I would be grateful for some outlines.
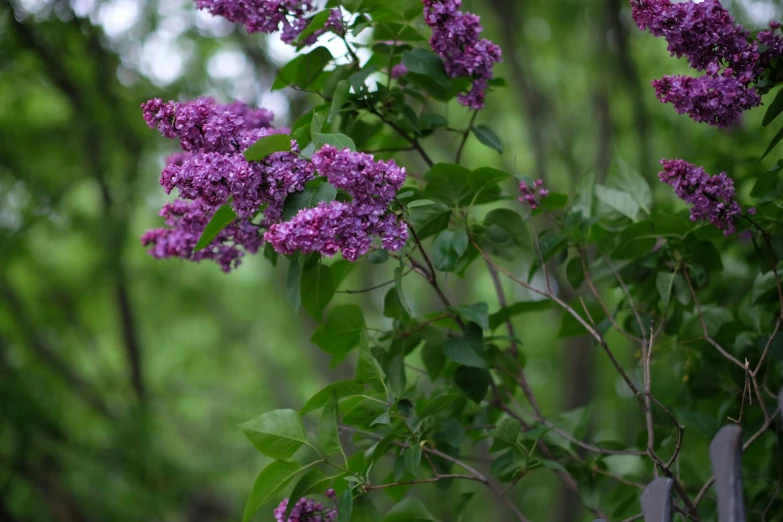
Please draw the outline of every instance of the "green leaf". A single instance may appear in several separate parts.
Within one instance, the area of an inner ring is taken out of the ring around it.
[[[356,380],[363,383],[371,383],[375,381],[383,382],[385,375],[380,365],[377,360],[372,354],[366,341],[366,339],[362,339],[359,350],[359,355],[356,372]]]
[[[430,416],[453,407],[458,401],[463,400],[461,396],[453,393],[448,393],[441,395],[439,395],[424,403],[417,406],[417,413],[422,418]]]
[[[305,431],[299,413],[293,410],[282,409],[268,412],[239,425],[245,435],[256,448],[262,454],[274,459],[285,460],[290,458],[301,446],[307,442]]]
[[[351,379],[334,382],[330,384],[311,397],[300,410],[301,416],[305,414],[323,407],[332,395],[335,394],[338,400],[342,398],[361,394],[364,390],[364,385],[355,380]]]
[[[478,193],[489,188],[494,187],[504,180],[511,178],[511,177],[508,173],[489,167],[482,167],[471,172],[468,179],[468,183],[470,188],[473,192]]]
[[[452,164],[438,163],[431,168],[424,176],[427,186],[425,191],[428,196],[433,199],[442,201],[449,205],[459,205],[461,201],[471,196],[471,190],[469,184],[469,180],[471,176],[471,171],[457,164]]]
[[[350,489],[344,491],[341,495],[339,499],[338,506],[338,515],[337,522],[351,522],[352,518],[353,502],[353,497],[352,493]]]
[[[401,307],[405,311],[407,315],[411,315],[410,309],[405,299],[402,284],[403,270],[402,265],[404,260],[400,259],[401,266],[395,268],[394,273],[395,289],[397,294],[397,298]]]
[[[596,197],[602,202],[612,209],[629,218],[635,221],[641,209],[635,198],[630,194],[616,189],[601,185],[597,185],[595,188]]]
[[[354,269],[357,265],[355,263],[342,259],[343,260],[338,260],[331,264],[330,267],[332,274],[335,288],[339,288],[342,283],[345,279]]]
[[[338,84],[333,95],[331,107],[327,121],[331,123],[340,113],[344,105],[349,98],[349,95],[351,86],[349,81],[345,80],[341,80]]]
[[[411,225],[415,231],[420,240],[427,238],[443,230],[448,226],[451,216],[451,209],[442,203],[436,203],[431,205],[418,206],[414,208],[409,207],[409,216]]]
[[[370,423],[370,427],[377,425],[382,425],[391,426],[391,420],[389,412],[385,411],[379,415]]]
[[[333,479],[330,477],[326,477],[323,472],[318,469],[312,469],[300,478],[291,492],[285,513],[284,520],[288,520],[291,512],[300,499],[311,493],[322,493],[325,486]]]
[[[324,406],[317,430],[319,445],[321,449],[327,456],[335,454],[342,451],[339,437],[338,424],[338,405],[336,392],[333,391],[331,397]]]
[[[286,278],[286,290],[288,302],[297,314],[301,303],[300,288],[302,273],[302,267],[298,258],[294,258],[290,263]]]
[[[419,500],[412,498],[406,498],[391,508],[384,518],[384,522],[437,522],[437,519],[433,517],[421,503]]]
[[[320,133],[313,133],[312,136],[313,142],[316,150],[318,150],[325,145],[331,145],[340,150],[347,148],[355,152],[356,148],[354,141],[349,137],[343,134],[337,133],[338,134]]]
[[[279,70],[278,75],[272,86],[271,90],[279,90],[286,86],[291,85],[301,88],[307,88],[321,73],[327,65],[331,62],[333,58],[330,52],[324,47],[318,47],[307,54],[301,55],[296,58]]]
[[[448,359],[465,366],[480,368],[489,368],[490,365],[486,358],[482,335],[481,327],[475,323],[469,323],[465,329],[465,335],[460,337],[453,337],[447,340],[444,345],[444,354]]]
[[[584,326],[570,313],[562,313],[560,327],[558,334],[558,338],[566,338],[584,335],[589,335]],[[584,299],[584,303],[592,318],[598,325],[605,317],[603,310],[599,303],[593,300]],[[569,305],[587,324],[592,325],[590,318],[588,318],[584,310],[581,300],[575,300]]]
[[[236,212],[227,204],[220,207],[212,217],[200,237],[193,251],[197,252],[209,246],[215,240],[222,230],[237,218]]]
[[[495,132],[488,126],[484,125],[472,126],[471,129],[478,140],[486,146],[502,154],[504,149],[502,142]]]
[[[322,10],[308,19],[308,23],[304,30],[297,36],[295,43],[297,46],[301,46],[303,42],[317,31],[325,28],[325,26],[330,14],[330,10]],[[288,517],[286,514],[285,521]]]
[[[573,212],[581,212],[583,217],[588,219],[593,217],[594,202],[595,196],[596,177],[594,171],[590,170],[580,177],[577,181],[575,190],[576,196],[576,200],[572,206]]]
[[[291,137],[284,134],[273,134],[261,138],[247,149],[243,153],[246,160],[256,162],[261,161],[271,154],[278,152],[287,152],[291,151]]]
[[[468,239],[467,233],[463,230],[454,231],[450,230],[444,230],[437,235],[433,242],[432,251],[433,264],[437,270],[444,272],[449,272],[454,270],[460,257],[467,251]]]
[[[765,127],[769,125],[783,110],[783,89],[778,91],[778,92],[775,98],[767,110],[763,119],[762,125]]]
[[[488,311],[489,307],[487,303],[475,303],[477,304],[453,307],[447,307],[451,311],[457,313],[465,320],[476,323],[484,330],[489,330],[489,322]]]
[[[268,260],[273,267],[277,266],[279,256],[270,243],[266,243],[264,247],[264,251],[263,253],[264,257]]]
[[[406,470],[415,478],[418,474],[419,468],[422,456],[422,447],[418,444],[414,444],[405,449],[403,456],[404,465]]]
[[[486,215],[482,224],[482,229],[478,236],[478,242],[485,251],[511,261],[515,258],[517,251],[526,247],[528,234],[524,221],[518,213],[509,209],[494,209]]]
[[[755,183],[750,195],[755,198],[761,200],[760,202],[772,200],[778,200],[783,199],[783,169],[777,166],[771,170],[762,174]]]
[[[758,161],[762,161],[778,144],[783,138],[783,128],[781,128],[776,134],[772,140],[764,153]]]
[[[626,162],[618,156],[613,162],[606,180],[606,185],[611,188],[617,189],[630,195],[638,205],[647,215],[651,214],[652,200],[652,193],[650,187],[644,178]]]
[[[298,463],[279,460],[270,464],[258,475],[249,498],[246,504],[243,517],[243,522],[248,522],[258,508],[270,501],[292,480],[301,469]]]
[[[428,340],[422,349],[421,355],[423,363],[427,371],[429,378],[434,381],[441,373],[445,367],[447,361],[443,353],[443,340],[436,342]]]
[[[365,495],[358,498],[354,501],[353,510],[351,517],[351,522],[382,522],[382,517],[368,496]]]
[[[356,93],[360,93],[367,90],[366,82],[369,76],[376,71],[375,65],[370,64],[365,67],[361,70],[353,74],[349,77],[349,81],[355,92]]]
[[[300,294],[302,304],[305,309],[316,321],[320,323],[323,315],[323,311],[333,297],[335,289],[333,280],[330,268],[319,262],[313,266],[305,268],[302,273]]]
[[[575,291],[578,289],[584,281],[584,272],[581,257],[577,256],[570,259],[566,267],[566,275],[569,282]]]
[[[490,449],[490,452],[494,452],[506,449],[510,447],[515,447],[520,433],[521,433],[521,425],[518,420],[510,418],[503,418],[498,424],[493,432],[493,443]]]
[[[460,366],[456,371],[454,375],[455,384],[468,398],[477,403],[480,403],[486,395],[490,385],[491,379],[490,373],[486,370],[467,366]]]
[[[360,307],[356,305],[339,305],[330,310],[326,322],[317,329],[313,335],[311,341],[327,353],[339,360],[343,359],[360,342],[361,334],[366,326],[364,317]]]
[[[402,62],[409,71],[415,73],[423,75],[430,78],[445,89],[449,89],[452,83],[446,72],[442,61],[438,55],[431,51],[421,48],[414,48],[403,53],[402,58]]]
[[[283,210],[283,221],[290,221],[300,210],[308,208],[314,208],[321,202],[328,202],[332,201],[336,198],[337,192],[336,188],[330,184],[325,182],[313,188],[307,187],[302,192],[295,192],[289,195],[285,200]]]

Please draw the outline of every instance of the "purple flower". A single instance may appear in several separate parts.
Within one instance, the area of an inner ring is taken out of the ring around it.
[[[211,244],[197,252],[192,252],[214,212],[210,206],[199,200],[188,202],[176,200],[173,202],[165,204],[160,213],[169,228],[160,228],[147,231],[141,238],[142,245],[150,247],[149,254],[158,259],[171,258],[179,258],[197,262],[206,259],[213,259],[220,265],[222,270],[227,273],[238,266],[245,253],[257,253],[263,242],[257,227],[243,220],[236,220],[223,229]]]
[[[221,16],[232,22],[245,25],[249,33],[263,32],[269,34],[276,32],[282,27],[281,39],[288,44],[292,43],[307,25],[306,15],[314,9],[312,0],[196,0],[196,4],[199,9],[204,9],[217,16]]]
[[[759,57],[758,46],[750,41],[750,32],[734,20],[730,13],[720,4],[719,0],[705,0],[699,3],[689,1],[673,3],[669,0],[632,0],[633,7],[632,11],[633,17],[640,29],[647,29],[656,37],[664,36],[668,43],[668,48],[672,56],[681,57],[685,56],[693,68],[700,71],[706,70],[711,65],[730,67],[745,84],[761,73],[757,64]]]
[[[409,71],[407,67],[401,62],[392,67],[390,73],[392,78],[398,79],[407,75]]]
[[[190,152],[221,152],[225,153],[240,152],[243,144],[250,138],[255,137],[255,141],[263,135],[263,130],[270,131],[273,113],[265,109],[253,109],[241,102],[224,105],[219,104],[212,98],[204,97],[192,101],[180,102],[169,101],[164,103],[161,99],[153,99],[142,104],[143,116],[149,127],[158,129],[165,137],[179,140],[182,150]]]
[[[288,505],[289,499],[284,499],[273,512],[274,517],[276,522],[333,522],[337,516],[337,509],[328,509],[322,504],[316,501],[306,498],[301,498],[292,509],[290,513],[289,518],[285,519],[285,513]]]
[[[713,76],[705,75],[697,78],[685,76],[666,76],[652,82],[657,98],[663,103],[671,103],[679,114],[688,114],[694,121],[706,123],[713,126],[725,127],[734,123],[738,120],[742,112],[754,107],[761,105],[761,97],[754,88],[750,87],[731,76],[723,75]]]
[[[389,211],[388,207],[405,181],[405,169],[398,167],[394,161],[377,161],[369,154],[351,152],[348,148],[341,151],[327,144],[312,157],[313,166],[334,186],[347,192],[353,199],[348,203],[337,202],[322,202],[316,208],[302,209],[291,221],[271,225],[264,238],[279,252],[289,254],[296,252],[318,252],[326,256],[334,256],[339,250],[347,260],[354,261],[369,251],[374,236],[380,237],[384,249],[394,251],[400,250],[409,238],[406,224]]]
[[[735,192],[733,180],[724,173],[715,176],[711,176],[705,172],[703,167],[698,167],[679,159],[671,160],[664,160],[660,162],[664,170],[658,174],[661,181],[670,185],[674,188],[675,194],[691,206],[691,221],[706,221],[720,228],[728,236],[736,231],[735,219],[742,211],[741,206],[734,200]]]
[[[330,29],[337,33],[344,33],[344,27],[341,10],[336,8],[331,10],[325,26],[328,29]]]
[[[176,187],[182,199],[199,200],[215,209],[231,200],[237,215],[243,218],[253,217],[260,207],[265,206],[263,223],[267,225],[280,220],[285,197],[291,193],[303,190],[305,183],[315,177],[312,164],[298,156],[296,143],[292,142],[293,152],[281,152],[270,155],[264,162],[248,162],[241,153],[259,139],[270,134],[286,132],[286,129],[273,129],[269,127],[273,114],[265,109],[252,109],[240,102],[221,106],[209,97],[188,102],[163,102],[158,99],[143,104],[144,116],[149,126],[158,129],[167,137],[179,139],[181,147],[187,151],[169,158],[161,176],[161,184],[168,194]]]
[[[674,3],[669,0],[631,0],[633,17],[640,29],[647,29],[655,36],[662,36],[668,41],[668,48],[672,56],[686,57],[693,69],[707,72],[703,77],[667,76],[652,82],[659,100],[673,104],[679,114],[686,113],[697,122],[705,122],[716,127],[724,127],[735,123],[743,111],[761,105],[760,95],[748,85],[759,80],[772,59],[783,55],[783,37],[774,33],[779,26],[772,22],[771,30],[759,33],[757,42],[752,41],[749,31],[735,21],[718,0],[705,0],[699,3],[689,1]],[[759,44],[767,48],[761,53]]]
[[[477,110],[483,108],[488,82],[493,76],[493,67],[502,57],[501,49],[489,40],[478,38],[483,29],[478,16],[460,11],[462,0],[422,0],[424,4],[424,14],[426,23],[431,27],[433,32],[430,41],[432,48],[442,58],[447,74],[451,77],[466,76],[474,78],[470,93],[457,96],[459,103]]]
[[[520,181],[519,188],[521,195],[518,199],[520,202],[526,205],[532,210],[536,209],[543,199],[549,195],[549,190],[544,188],[543,187],[543,180],[539,179],[534,182],[532,187],[528,185],[525,181]]]

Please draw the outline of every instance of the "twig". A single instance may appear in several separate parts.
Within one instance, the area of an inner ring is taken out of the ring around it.
[[[461,156],[471,130],[476,119],[479,111],[475,110],[473,113],[467,128],[463,133],[463,137],[459,146],[456,154],[455,163],[459,164],[460,162]]]
[[[491,484],[488,478],[472,467],[462,461],[444,453],[436,449],[423,446],[422,448],[423,452],[443,459],[464,469],[470,473],[470,475],[459,475],[460,478],[472,477],[469,479],[480,482],[503,500],[514,513],[517,519],[521,522],[528,522],[528,520],[511,500],[501,494],[501,491]],[[383,440],[382,436],[348,427],[343,426],[339,426],[339,430],[357,434],[375,440]],[[403,448],[411,447],[409,445],[398,441],[393,441],[393,445]]]
[[[686,269],[682,271],[684,275],[694,301],[701,325],[703,331],[704,339],[711,344],[727,359],[745,371],[745,366],[737,359],[725,350],[715,341],[710,336],[702,310],[686,266]]]

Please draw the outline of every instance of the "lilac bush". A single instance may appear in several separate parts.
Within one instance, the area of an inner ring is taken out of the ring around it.
[[[307,51],[282,68],[274,88],[286,86],[309,94],[314,104],[287,129],[272,127],[273,114],[238,102],[223,105],[207,97],[178,103],[152,99],[141,106],[146,124],[179,143],[181,151],[168,157],[159,182],[175,199],[160,211],[167,227],[149,230],[141,239],[153,257],[216,261],[225,273],[237,267],[242,257],[262,250],[273,267],[286,263],[285,296],[268,295],[304,309],[317,324],[311,342],[356,376],[329,384],[297,410],[269,411],[239,426],[256,449],[270,460],[256,480],[244,511],[246,522],[263,506],[279,502],[272,514],[278,522],[380,520],[384,489],[392,501],[385,520],[436,520],[424,504],[404,488],[441,482],[446,493],[458,482],[475,489],[438,509],[455,521],[474,492],[485,491],[519,522],[534,505],[515,485],[530,474],[553,473],[598,519],[640,519],[633,507],[643,484],[660,475],[672,479],[675,509],[691,520],[716,520],[714,507],[703,502],[712,485],[700,462],[698,442],[683,441],[684,419],[698,419],[703,431],[717,431],[728,412],[753,433],[745,444],[774,445],[773,389],[782,384],[783,364],[774,353],[776,336],[783,325],[783,296],[778,269],[782,256],[780,176],[783,164],[759,175],[711,174],[684,159],[662,160],[659,178],[689,207],[688,212],[668,211],[644,178],[620,159],[600,183],[591,172],[576,180],[571,195],[554,191],[555,183],[478,165],[463,153],[468,143],[504,154],[503,140],[481,116],[501,50],[482,36],[480,17],[461,10],[461,0],[423,0],[419,3],[329,2],[322,11],[314,2],[197,0],[198,6],[247,27],[248,32],[282,32],[283,40],[303,48],[328,29],[345,48],[344,59],[323,46]],[[657,98],[697,121],[721,128],[734,124],[783,77],[778,67],[783,45],[778,23],[753,36],[717,1],[633,0],[631,10],[638,27],[667,40],[671,55],[685,59],[702,76],[666,76],[652,82]],[[573,422],[576,412],[560,417],[542,408],[530,380],[520,319],[554,321],[557,338],[585,336],[608,358],[630,407],[622,441],[596,442]],[[496,302],[460,302],[449,283],[475,275],[486,268]],[[750,289],[710,288],[709,281],[723,277],[723,258],[733,261],[744,256],[756,277]],[[387,274],[366,289],[344,289],[353,267],[366,262]],[[435,163],[429,151],[431,135],[455,138],[450,160]],[[348,303],[351,295],[383,291],[377,310]],[[433,299],[412,299],[405,287],[417,276],[433,291]],[[614,456],[633,457],[633,470],[617,471],[604,459]],[[352,43],[350,36],[372,29],[369,45]],[[783,101],[771,104],[765,126],[783,111]],[[756,488],[752,502],[756,510],[771,491]],[[683,402],[704,405],[698,412],[682,411]],[[336,293],[348,294],[339,305],[331,305]],[[359,45],[375,53],[362,61]],[[734,241],[738,231],[751,241]],[[520,287],[512,295],[503,283]]]

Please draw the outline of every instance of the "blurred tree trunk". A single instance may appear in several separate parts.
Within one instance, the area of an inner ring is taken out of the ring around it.
[[[501,44],[504,60],[508,65],[512,78],[511,84],[517,87],[527,119],[528,133],[535,163],[536,177],[546,178],[548,172],[547,155],[547,148],[545,140],[545,118],[547,103],[543,93],[539,90],[527,71],[524,64],[530,63],[524,54],[524,49],[516,43],[519,32],[519,22],[522,17],[522,2],[505,0],[490,0],[501,24]]]
[[[616,66],[619,70],[620,75],[626,85],[627,90],[631,98],[631,103],[639,150],[637,167],[646,178],[653,170],[652,157],[649,145],[649,116],[645,104],[646,98],[638,71],[634,62],[631,58],[628,41],[629,32],[622,20],[622,11],[628,7],[628,2],[624,0],[606,0],[605,6],[607,19],[611,35],[616,43],[616,51],[617,55]]]

